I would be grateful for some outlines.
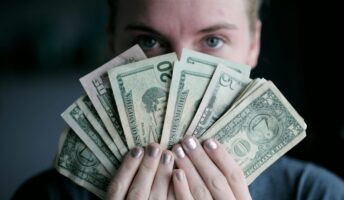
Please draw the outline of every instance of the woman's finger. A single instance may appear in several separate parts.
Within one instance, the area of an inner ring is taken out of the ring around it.
[[[140,166],[136,175],[130,187],[127,195],[127,199],[131,200],[144,199],[148,199],[149,197],[153,181],[159,164],[161,153],[161,148],[159,144],[154,143],[149,145],[148,145],[145,150],[146,150]]]
[[[173,155],[171,151],[165,150],[162,155],[161,158],[154,180],[151,191],[149,200],[150,199],[156,199],[163,200],[167,199],[167,197],[170,181],[171,183],[171,178],[173,167],[174,160]]]
[[[206,151],[208,155],[221,171],[225,176],[231,188],[236,199],[241,200],[251,200],[252,198],[251,197],[248,189],[246,180],[244,175],[243,172],[239,166],[230,155],[223,146],[223,145],[213,139],[207,139],[203,144]]]
[[[205,152],[203,148],[195,138],[190,136],[188,136],[183,139],[182,144],[185,151],[205,183],[213,198],[219,200],[234,199],[234,196],[228,183],[225,176],[208,156],[206,152]]]
[[[177,169],[173,171],[173,183],[175,194],[177,200],[192,200],[194,199],[191,194],[189,186],[184,171],[180,169]]]
[[[109,186],[107,194],[107,199],[111,200],[120,199],[124,199],[135,175],[137,171],[142,160],[143,156],[144,153],[142,148],[140,147],[135,147],[127,154],[123,160],[121,165],[112,181]]]
[[[173,151],[175,155],[175,162],[178,168],[183,170],[184,171],[188,181],[190,190],[193,197],[197,200],[202,200],[213,199],[203,180],[197,171],[197,170],[193,164],[184,152],[183,148],[178,144],[173,147]]]
[[[172,178],[170,183],[168,191],[167,200],[176,200],[174,189],[173,182],[173,178]]]

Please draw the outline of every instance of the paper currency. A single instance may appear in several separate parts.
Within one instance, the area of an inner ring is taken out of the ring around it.
[[[105,127],[105,126],[98,115],[93,105],[88,96],[84,96],[80,97],[76,102],[80,109],[84,114],[87,119],[93,127],[95,130],[106,144],[111,151],[116,157],[119,160],[123,159],[117,147],[111,138]]]
[[[79,137],[95,155],[103,165],[110,174],[113,174],[120,164],[120,162],[114,155],[109,148],[96,131],[91,124],[87,119],[85,115],[76,103],[74,103],[66,109],[61,115],[65,121],[73,130]]]
[[[234,100],[239,94],[249,83],[251,79],[245,77],[241,74],[221,64],[219,64],[216,69],[211,80],[202,100],[194,117],[186,133],[186,134],[195,136],[196,137],[200,137],[214,122],[220,118],[225,111],[227,111],[232,104]]]
[[[215,69],[215,67],[211,65],[206,66],[194,65],[182,62],[177,62],[175,65],[170,90],[165,118],[162,135],[161,139],[160,144],[164,147],[170,148],[173,144],[178,143],[180,139],[184,136],[185,132],[191,121],[200,103]]]
[[[236,71],[241,74],[245,77],[249,78],[251,70],[251,67],[246,65],[240,64],[227,60],[202,53],[187,49],[183,49],[182,54],[180,61],[183,62],[197,65],[208,66],[212,66],[215,68],[218,64],[222,64]]]
[[[125,143],[125,139],[119,118],[111,87],[108,79],[108,75],[107,71],[117,66],[140,60],[147,58],[137,44],[135,46],[126,51],[90,73],[81,78],[80,81],[85,90],[87,94],[90,98],[100,117],[104,123],[110,135],[115,143],[121,154],[123,157],[128,150]]]
[[[263,78],[257,78],[250,82],[250,83],[239,96],[235,99],[233,104],[227,112],[229,112],[242,102],[247,97],[253,92],[259,88],[260,87],[267,82],[267,80]]]
[[[104,167],[95,155],[75,133],[72,129],[66,128],[63,132],[60,138],[58,150],[55,161],[55,167],[59,173],[67,177],[79,185],[94,193],[100,198],[104,199],[106,195],[106,191],[111,179],[110,174],[106,171]]]
[[[270,80],[258,88],[248,96],[235,108],[228,112],[211,127],[205,133],[201,138],[201,140],[208,138],[213,137],[225,146],[227,151],[231,154],[242,169],[246,177],[249,184],[262,172],[274,162],[303,139],[306,135],[305,134],[306,125],[303,120],[291,106],[288,102],[273,84]]]
[[[64,130],[60,139],[59,148],[55,161],[55,167],[62,174],[101,198],[105,198],[106,190],[111,178],[116,172],[124,155],[131,148],[138,146],[145,146],[153,142],[160,143],[163,147],[168,148],[179,142],[185,133],[196,136],[200,141],[213,137],[225,145],[227,151],[231,154],[242,169],[249,184],[261,173],[280,157],[305,137],[306,125],[302,118],[293,108],[273,84],[263,78],[250,81],[250,67],[187,49],[182,50],[181,61],[177,61],[177,56],[173,53],[146,59],[139,46],[135,46],[80,79],[88,96],[82,96],[61,114],[69,127]]]
[[[129,148],[133,148],[135,146],[144,146],[152,142],[159,142],[164,119],[165,110],[172,73],[173,65],[177,58],[175,52],[161,56],[159,56],[138,62],[125,65],[109,70],[109,77],[113,91],[116,103],[125,135],[126,140]]]

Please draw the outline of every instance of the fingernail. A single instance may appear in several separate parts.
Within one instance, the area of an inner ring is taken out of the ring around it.
[[[147,151],[148,151],[148,155],[151,157],[157,157],[157,156],[159,153],[160,149],[159,148],[152,145],[149,145]]]
[[[178,181],[182,181],[182,180],[184,176],[184,174],[182,170],[177,170],[175,174]]]
[[[192,137],[189,138],[184,141],[185,146],[186,144],[187,149],[192,150],[196,148],[197,146],[195,139]]]
[[[184,158],[185,156],[185,154],[181,146],[178,146],[174,151],[177,156],[177,158]]]
[[[166,153],[166,151],[163,155],[163,159],[162,160],[164,165],[167,165],[171,162],[172,158],[171,154],[170,153]]]
[[[130,153],[131,156],[135,158],[139,158],[142,154],[142,149],[138,147],[136,147],[132,149]]]
[[[217,145],[215,141],[213,140],[215,139],[208,139],[205,143],[206,147],[211,150],[215,150],[217,147]]]

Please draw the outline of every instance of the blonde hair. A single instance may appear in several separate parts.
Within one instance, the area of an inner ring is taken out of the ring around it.
[[[253,31],[255,27],[255,24],[256,20],[260,18],[260,10],[262,3],[263,0],[245,0],[246,4],[248,19],[249,17],[251,31]]]

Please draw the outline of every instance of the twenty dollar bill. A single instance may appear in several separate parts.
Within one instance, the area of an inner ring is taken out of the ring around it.
[[[114,96],[119,113],[128,146],[130,148],[137,146],[144,146],[150,143],[160,141],[161,131],[164,120],[166,102],[170,85],[174,63],[177,59],[176,53],[171,53],[165,55],[159,56],[134,63],[128,64],[108,71],[109,77],[113,90]]]

